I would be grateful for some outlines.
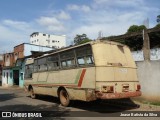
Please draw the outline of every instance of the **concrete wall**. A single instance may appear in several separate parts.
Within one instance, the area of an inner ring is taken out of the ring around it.
[[[141,87],[142,93],[142,98],[146,99],[148,101],[159,101],[160,103],[160,60],[156,60],[158,61],[148,61],[136,62],[138,69],[138,78],[140,82],[142,89]]]
[[[155,49],[150,49],[150,60],[144,60],[144,55],[142,50],[140,51],[132,51],[132,55],[135,61],[136,61],[138,74],[138,78],[140,82],[142,88],[141,89],[142,93],[142,97],[139,97],[147,101],[149,101],[156,102],[156,101],[160,102],[160,48],[153,48]]]

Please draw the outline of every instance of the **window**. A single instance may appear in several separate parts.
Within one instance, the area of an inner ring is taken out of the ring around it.
[[[86,59],[86,64],[93,64],[93,57],[91,56],[87,56]]]
[[[48,56],[47,60],[48,70],[55,70],[59,69],[59,59],[58,54],[56,55]]]
[[[71,67],[75,67],[76,63],[75,65],[75,55],[73,50],[68,50],[68,51],[61,53],[60,56],[62,68]]]
[[[68,67],[74,67],[75,65],[75,60],[73,59],[69,60],[66,60],[61,62],[63,68]]]
[[[37,61],[36,69],[39,71],[46,71],[48,69],[47,66],[46,61],[47,63],[46,59],[47,61],[46,57],[42,57],[44,58],[39,58]],[[38,67],[38,68],[37,69],[37,67]]]
[[[29,64],[31,65],[26,65],[25,68],[25,73],[24,77],[27,78],[32,78],[33,68],[33,64]]]
[[[84,65],[85,64],[85,60],[82,56],[82,58],[78,58],[78,64],[80,65]]]
[[[38,70],[38,60],[34,60],[34,72],[37,72]]]
[[[59,68],[59,63],[58,62],[54,62],[52,63],[48,63],[48,70],[58,70]]]
[[[67,65],[66,61],[62,61],[61,65],[62,63],[62,67],[67,67]]]
[[[75,60],[73,59],[69,60],[66,61],[68,67],[71,67],[75,65]]]
[[[89,45],[85,46],[84,46],[76,49],[77,61],[79,66],[88,65],[93,65],[94,63],[93,57],[92,54],[91,46]]]
[[[46,36],[46,34],[43,34],[43,36]]]

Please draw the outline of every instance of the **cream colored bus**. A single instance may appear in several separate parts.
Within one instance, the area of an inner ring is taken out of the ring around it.
[[[98,99],[113,99],[128,98],[137,96],[141,96],[140,85],[137,78],[136,66],[130,51],[128,47],[124,45],[118,43],[106,41],[93,41],[88,43],[71,47],[58,50],[50,54],[39,57],[35,59],[33,64],[26,65],[26,69],[25,88],[30,92],[31,98],[35,98],[37,94],[45,95],[49,95],[59,97],[60,101],[63,106],[69,106],[70,100],[74,100],[91,101]],[[33,73],[28,71],[32,70],[33,68]]]

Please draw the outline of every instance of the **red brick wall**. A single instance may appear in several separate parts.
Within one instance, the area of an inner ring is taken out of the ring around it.
[[[21,44],[21,45],[14,47],[14,55],[16,55],[17,53],[18,57],[19,58],[23,58],[24,56],[24,44]]]

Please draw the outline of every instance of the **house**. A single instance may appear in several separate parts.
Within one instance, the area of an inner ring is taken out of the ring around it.
[[[0,54],[0,85],[1,87],[2,77],[2,73],[3,61],[3,56],[4,55]]]
[[[27,43],[24,43],[20,44],[14,47],[14,48],[13,52],[4,54],[4,58],[3,63],[4,61],[4,66],[2,72],[2,86],[6,87],[16,85],[20,87],[23,87],[24,81],[25,65],[25,60],[27,59],[24,59],[28,56],[32,55],[33,51],[39,52],[42,53],[48,51],[53,50],[53,48],[42,46],[35,45]]]

